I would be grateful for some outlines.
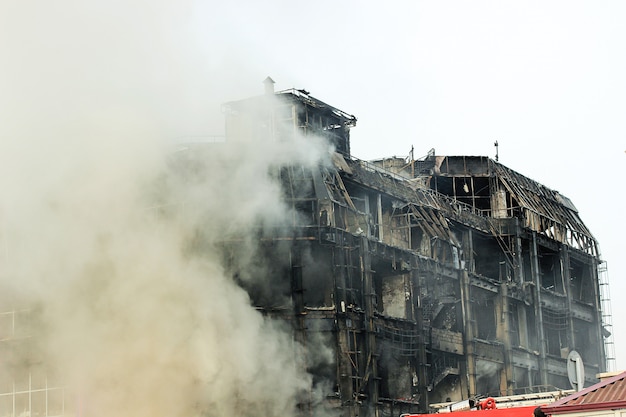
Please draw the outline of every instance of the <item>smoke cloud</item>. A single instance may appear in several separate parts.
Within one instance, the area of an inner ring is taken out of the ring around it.
[[[49,374],[60,375],[77,416],[230,416],[252,411],[269,417],[292,413],[301,392],[311,387],[290,335],[265,319],[252,307],[248,296],[227,270],[220,248],[223,239],[238,238],[249,251],[240,250],[242,269],[254,264],[254,231],[261,225],[276,225],[289,217],[275,174],[286,163],[316,164],[328,153],[322,144],[295,138],[288,142],[245,140],[190,147],[170,142],[171,137],[211,130],[211,110],[225,95],[199,74],[190,30],[186,26],[191,4],[150,2],[4,2],[0,9],[0,46],[7,61],[0,89],[0,208],[2,255],[0,311],[31,308],[34,346],[16,364],[26,369],[42,363]],[[261,267],[255,279],[267,279]]]

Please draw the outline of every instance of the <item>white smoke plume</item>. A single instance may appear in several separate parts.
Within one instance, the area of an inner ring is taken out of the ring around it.
[[[192,151],[171,146],[167,140],[185,127],[195,131],[205,123],[197,107],[217,97],[197,99],[192,90],[193,79],[210,93],[212,87],[200,79],[193,66],[193,52],[185,48],[187,11],[184,2],[166,4],[159,2],[8,2],[0,6],[0,43],[6,63],[0,86],[0,236],[2,245],[0,285],[0,311],[28,308],[37,313],[32,342],[38,347],[24,354],[24,367],[42,360],[51,374],[59,374],[73,402],[66,407],[81,416],[229,416],[252,412],[267,416],[292,414],[299,394],[310,386],[290,337],[251,308],[249,297],[226,271],[217,247],[223,238],[245,235],[262,224],[273,224],[287,216],[274,174],[286,162],[316,164],[327,152],[321,145],[295,137],[293,143],[249,141],[208,145],[200,171],[184,179],[168,172],[168,164],[177,149],[180,157]],[[203,249],[190,255],[189,245],[201,233]]]

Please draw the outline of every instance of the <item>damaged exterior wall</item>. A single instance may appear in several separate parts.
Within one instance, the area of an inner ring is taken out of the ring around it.
[[[295,341],[313,351],[320,343],[332,351],[332,360],[309,360],[307,369],[301,370],[312,375],[314,392],[299,399],[299,415],[319,415],[319,407],[344,417],[383,416],[429,412],[429,404],[486,396],[510,395],[570,388],[566,367],[568,353],[576,349],[584,360],[587,386],[595,382],[594,376],[606,369],[598,269],[600,262],[597,243],[567,198],[486,157],[437,156],[432,152],[423,160],[397,158],[366,162],[350,156],[350,131],[357,119],[297,89],[225,104],[227,139],[236,141],[239,136],[282,139],[295,134],[325,139],[335,147],[330,162],[313,169],[296,166],[280,168],[276,174],[283,186],[285,200],[295,211],[290,227],[264,231],[258,252],[272,275],[271,287],[242,281],[256,309],[269,318],[288,324]],[[55,375],[33,368],[28,376],[17,383],[7,371],[0,380],[0,407],[4,410],[31,410],[35,402],[46,409],[46,415],[68,415],[63,383]],[[0,315],[1,356],[20,363],[20,352],[31,348],[30,313],[23,311]],[[237,257],[237,241],[224,242],[224,257]]]
[[[294,338],[304,342],[322,335],[335,352],[335,362],[322,369],[308,369],[321,380],[331,381],[325,394],[326,406],[339,409],[344,416],[385,415],[429,411],[428,404],[491,395],[508,395],[570,388],[566,367],[567,354],[575,349],[583,356],[587,386],[595,381],[594,376],[606,368],[598,274],[599,258],[597,242],[581,220],[574,205],[566,197],[486,157],[437,156],[432,152],[422,160],[402,159],[365,162],[350,156],[349,131],[357,119],[295,89],[274,94],[280,103],[268,110],[266,124],[278,138],[290,132],[327,137],[336,148],[332,165],[309,171],[293,166],[280,172],[287,199],[302,216],[293,224],[297,237],[276,235],[275,240],[291,239],[292,244],[267,256],[291,260],[283,272],[290,283],[294,309],[281,311],[259,301],[256,306],[267,315],[293,323]],[[237,126],[250,100],[228,103],[227,126]],[[302,404],[302,414],[310,413],[310,405]]]

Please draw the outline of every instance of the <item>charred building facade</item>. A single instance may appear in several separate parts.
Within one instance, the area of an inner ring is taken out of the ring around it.
[[[272,175],[280,186],[288,215],[277,225],[264,225],[244,236],[213,237],[209,248],[201,232],[191,234],[186,251],[220,257],[221,267],[245,289],[254,308],[289,334],[303,360],[302,375],[311,379],[311,390],[298,399],[298,415],[389,416],[430,411],[432,403],[453,402],[477,397],[512,395],[571,388],[567,368],[568,356],[575,350],[583,360],[586,386],[596,382],[595,375],[605,371],[609,360],[607,315],[603,307],[602,263],[597,243],[570,199],[485,156],[437,156],[433,150],[424,158],[389,158],[366,162],[350,155],[350,129],[356,125],[356,117],[318,100],[302,89],[273,92],[273,81],[267,79],[265,95],[224,104],[227,143],[246,137],[280,142],[295,137],[332,145],[322,161],[306,166],[296,164],[275,166]],[[36,335],[46,311],[27,309],[0,314],[0,417],[79,415],[83,403],[72,397],[62,374],[47,366]],[[184,175],[202,175],[203,152],[221,143],[188,145],[174,160]],[[238,260],[254,247],[254,262],[243,271]],[[246,160],[219,162],[224,171]],[[109,268],[102,268],[98,283],[107,283]],[[258,270],[267,276],[262,280],[248,279]],[[245,401],[245,386],[234,390]],[[92,268],[85,273],[93,275],[100,270]],[[5,299],[2,306],[14,305]]]
[[[366,162],[350,156],[350,132],[357,118],[310,96],[305,90],[274,91],[265,92],[276,98],[264,114],[251,117],[247,110],[263,96],[226,104],[227,136],[256,133],[280,138],[292,134],[327,138],[335,147],[331,165],[320,165],[318,169],[284,168],[279,173],[286,199],[298,214],[289,233],[265,237],[264,252],[275,267],[275,280],[283,282],[283,292],[293,301],[288,309],[273,304],[259,289],[249,288],[254,305],[267,316],[291,323],[294,339],[306,345],[308,340],[325,340],[334,351],[334,363],[307,369],[318,381],[332,381],[325,390],[326,406],[341,409],[342,415],[399,415],[406,412],[428,412],[429,404],[489,395],[507,395],[571,388],[566,367],[569,353],[575,350],[583,357],[587,385],[596,381],[595,375],[606,370],[607,360],[599,268],[602,263],[596,241],[581,219],[575,205],[566,197],[489,158],[480,156],[439,156],[432,152],[422,159],[394,158]],[[234,126],[248,126],[246,133]]]

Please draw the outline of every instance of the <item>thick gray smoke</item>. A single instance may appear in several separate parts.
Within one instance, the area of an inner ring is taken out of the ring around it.
[[[37,349],[24,353],[24,367],[43,360],[50,373],[61,375],[78,416],[229,416],[252,412],[267,416],[289,415],[299,394],[310,386],[290,337],[267,321],[251,307],[247,295],[226,272],[217,246],[225,237],[246,236],[250,230],[288,218],[274,174],[285,163],[315,164],[328,153],[322,146],[296,138],[289,142],[247,141],[216,143],[204,148],[204,163],[188,177],[171,174],[171,157],[195,152],[167,142],[180,129],[198,130],[203,124],[196,106],[213,102],[211,98],[195,99],[190,90],[195,70],[179,47],[184,40],[185,4],[130,3],[94,6],[76,2],[17,2],[2,5],[0,42],[7,62],[0,101],[0,218],[2,246],[0,311],[31,308],[38,324],[32,329]],[[190,254],[189,248],[195,236],[202,235],[202,250]],[[199,79],[198,84],[210,93],[211,87]],[[206,107],[203,112],[218,111],[219,107]],[[240,259],[249,266],[253,259]]]

